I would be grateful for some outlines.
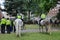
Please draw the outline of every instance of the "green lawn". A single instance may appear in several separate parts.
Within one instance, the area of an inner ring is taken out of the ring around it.
[[[60,32],[52,32],[52,34],[51,35],[39,33],[23,33],[21,37],[16,37],[15,33],[7,34],[0,34],[0,40],[60,40]],[[32,25],[25,25],[26,29],[32,29],[39,28],[39,26],[38,25],[34,25],[30,24]]]
[[[51,35],[39,33],[26,33],[22,34],[21,38],[19,37],[20,38],[16,37],[15,33],[9,34],[0,34],[0,40],[60,40],[60,32],[52,32],[52,34]]]
[[[25,28],[28,29],[36,29],[40,27],[38,26],[40,25],[34,24],[27,25],[26,23]]]

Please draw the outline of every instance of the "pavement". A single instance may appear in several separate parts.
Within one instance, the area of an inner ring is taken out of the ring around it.
[[[41,28],[40,30],[38,29],[28,29],[20,31],[23,33],[28,33],[37,32],[41,32]],[[58,31],[60,31],[60,28],[51,28],[51,32]],[[43,30],[45,33],[45,28]],[[7,33],[7,31],[4,32]],[[1,30],[0,32],[1,34]],[[13,32],[12,31],[12,33],[13,33]]]
[[[38,29],[26,29],[28,30],[24,30],[20,31],[23,33],[28,32],[41,32],[41,28],[40,30]],[[60,31],[60,29],[58,28],[51,28],[51,32],[56,31]],[[42,30],[45,32],[45,29]]]

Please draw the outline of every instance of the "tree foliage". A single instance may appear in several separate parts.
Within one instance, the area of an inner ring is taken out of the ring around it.
[[[49,10],[51,8],[55,6],[56,6],[57,0],[6,0],[5,6],[8,12],[11,11],[13,10],[11,9],[18,10],[21,12],[25,11],[29,11],[29,10],[33,12],[42,13],[47,13]],[[8,1],[8,2],[7,3],[7,1]],[[39,14],[38,13],[38,15],[39,15]]]

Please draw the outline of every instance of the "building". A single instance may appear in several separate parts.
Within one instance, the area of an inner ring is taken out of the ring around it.
[[[0,20],[3,16],[0,10]]]

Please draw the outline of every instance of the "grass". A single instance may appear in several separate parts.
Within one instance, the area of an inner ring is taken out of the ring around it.
[[[19,37],[16,37],[15,33],[9,34],[0,34],[0,40],[60,40],[60,32],[52,32],[52,34],[51,35],[40,33],[25,33],[21,35],[23,36]]]
[[[29,24],[31,25],[25,25],[25,28],[28,29],[35,29],[39,28],[39,25],[35,24],[37,25],[33,24]]]
[[[0,34],[0,40],[60,40],[60,32],[52,32],[52,34],[51,35],[40,33],[23,33],[21,37],[16,37],[15,33],[7,34]],[[38,25],[34,25],[30,24],[32,25],[25,25],[26,29],[32,29],[39,28],[39,26]]]

